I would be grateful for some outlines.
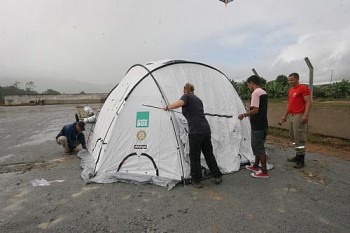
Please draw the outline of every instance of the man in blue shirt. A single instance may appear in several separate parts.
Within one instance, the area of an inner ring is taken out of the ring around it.
[[[78,152],[77,146],[81,143],[82,148],[86,150],[86,145],[85,136],[83,132],[85,129],[85,123],[81,121],[80,122],[76,122],[71,124],[65,125],[56,137],[56,140],[59,145],[62,145],[65,150],[66,154],[71,154],[73,151]]]

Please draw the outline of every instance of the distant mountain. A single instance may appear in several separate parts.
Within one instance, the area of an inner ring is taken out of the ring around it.
[[[0,86],[9,86],[13,85],[16,81],[20,82],[19,88],[26,89],[26,83],[31,81],[34,82],[34,90],[40,93],[44,92],[48,89],[52,89],[57,91],[63,94],[74,94],[79,93],[83,91],[86,93],[109,93],[117,83],[96,83],[86,82],[74,80],[63,80],[41,79],[17,79],[1,78],[0,82]]]

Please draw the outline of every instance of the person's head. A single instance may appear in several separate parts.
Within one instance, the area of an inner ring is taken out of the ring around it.
[[[294,87],[298,85],[299,85],[299,74],[297,73],[291,73],[288,77],[288,81],[290,85],[290,86]]]
[[[79,121],[76,125],[76,128],[79,134],[80,133],[83,131],[85,131],[85,123],[83,121]]]
[[[259,88],[261,84],[261,80],[260,77],[256,75],[254,75],[250,76],[247,80],[247,83],[248,87],[250,90],[251,91],[255,90],[258,86]]]
[[[185,84],[183,92],[185,93],[183,94],[193,94],[194,92],[194,86],[192,84],[188,82],[188,83]]]

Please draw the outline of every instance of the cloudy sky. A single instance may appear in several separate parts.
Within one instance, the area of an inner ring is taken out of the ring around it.
[[[299,72],[303,83],[308,83],[308,68],[304,60],[305,56],[309,58],[315,69],[314,83],[328,83],[332,80],[350,79],[350,25],[350,0],[235,0],[227,5],[217,0],[0,0],[0,86],[19,81],[34,80],[39,88],[55,88],[55,86],[40,86],[40,82],[52,85],[58,81],[67,85],[77,82],[103,85],[108,93],[110,86],[119,82],[130,66],[165,59],[179,59],[206,63],[223,71],[231,80],[242,81],[252,74],[252,67],[267,80],[275,80],[278,75]]]

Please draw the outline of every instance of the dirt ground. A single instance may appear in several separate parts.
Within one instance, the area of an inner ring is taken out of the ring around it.
[[[322,154],[322,155],[331,156],[343,159],[349,161],[350,161],[350,146],[343,145],[339,148],[332,146],[322,144],[322,142],[316,143],[307,142],[306,149],[307,152]],[[268,135],[267,139],[267,143],[282,147],[283,148],[290,148],[290,142],[287,138],[274,136],[275,135]]]

